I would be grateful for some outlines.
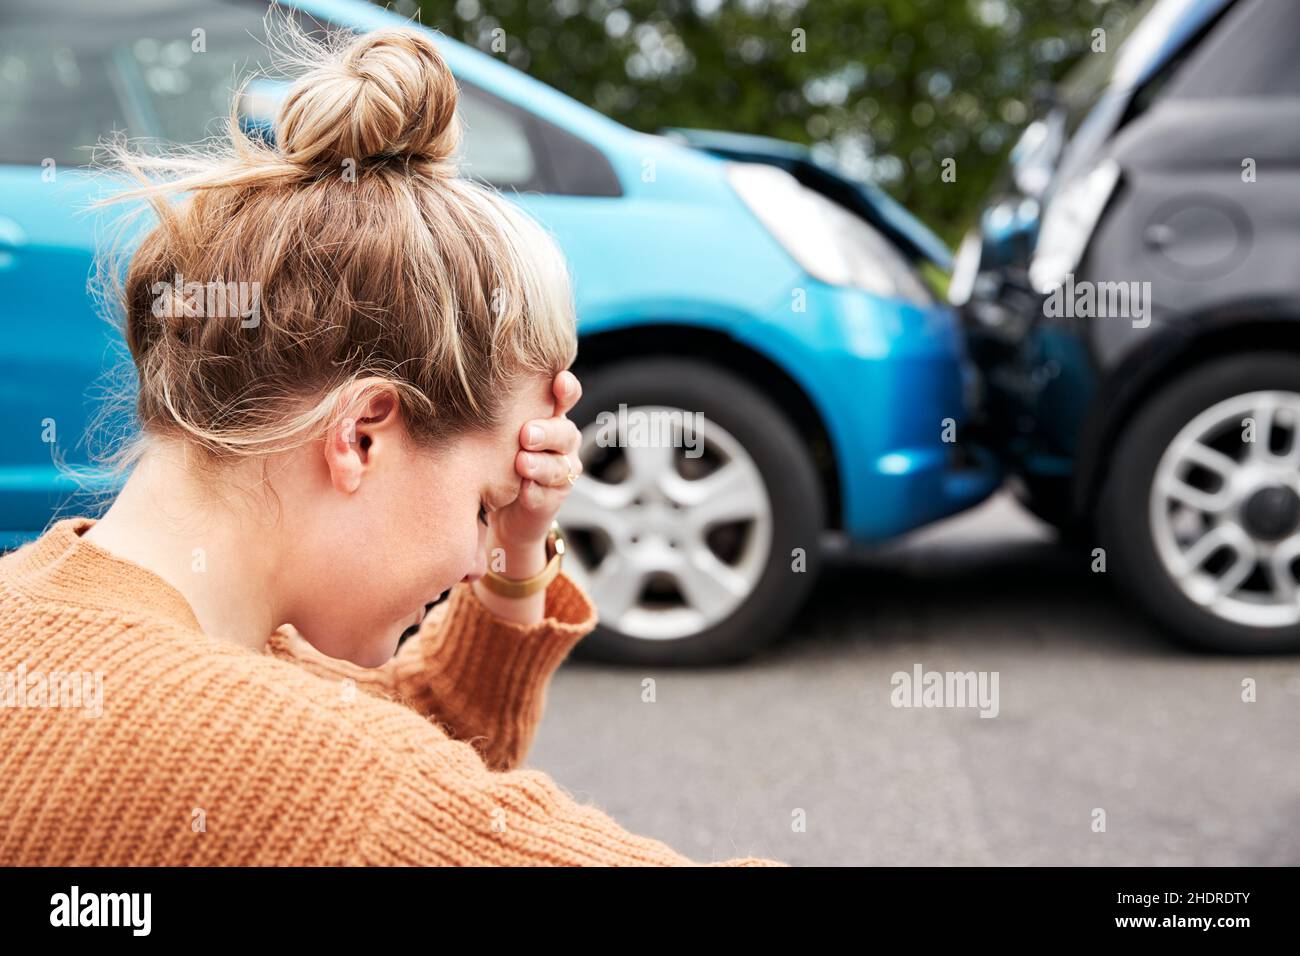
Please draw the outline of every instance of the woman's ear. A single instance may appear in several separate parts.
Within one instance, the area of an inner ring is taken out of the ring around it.
[[[365,474],[400,446],[401,413],[396,391],[390,386],[378,386],[357,383],[339,404],[346,412],[332,423],[325,437],[324,454],[332,485],[338,491],[349,495],[358,489]]]

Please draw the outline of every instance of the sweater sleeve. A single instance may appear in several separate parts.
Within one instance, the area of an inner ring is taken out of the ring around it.
[[[788,866],[775,860],[748,856],[701,864],[681,854],[659,840],[630,833],[595,806],[578,802],[547,774],[530,768],[493,773],[463,743],[428,747],[417,730],[409,734],[397,734],[374,786],[365,830],[356,846],[353,863],[360,865],[583,866]]]
[[[456,584],[447,600],[431,609],[417,633],[403,643],[394,657],[379,668],[366,668],[325,655],[288,625],[274,632],[266,650],[279,657],[293,660],[322,677],[351,680],[363,691],[400,701],[440,724],[451,737],[473,744],[490,770],[507,770],[519,766],[531,746],[542,716],[550,678],[578,641],[596,626],[596,610],[587,597],[567,575],[561,574],[547,588],[543,620],[527,626],[495,616],[480,602],[469,584]]]

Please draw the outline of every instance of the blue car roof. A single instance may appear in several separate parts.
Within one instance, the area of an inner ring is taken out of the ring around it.
[[[442,54],[457,77],[486,89],[495,95],[526,109],[575,134],[596,142],[627,137],[631,130],[503,61],[449,37],[432,25],[424,24],[364,0],[276,0],[279,4],[303,11],[327,23],[361,31],[396,26],[424,27],[433,34]]]
[[[803,166],[831,178],[856,194],[863,214],[911,254],[929,260],[948,272],[953,256],[945,243],[919,220],[875,185],[856,179],[814,158],[810,150],[803,145],[760,136],[710,131],[682,130],[679,137],[695,148],[715,156],[772,163],[789,167]],[[443,34],[430,25],[422,25],[432,31],[449,66],[460,79],[479,86],[605,149],[615,149],[639,134],[506,63]],[[399,25],[423,24],[363,0],[278,0],[325,22],[361,31]]]

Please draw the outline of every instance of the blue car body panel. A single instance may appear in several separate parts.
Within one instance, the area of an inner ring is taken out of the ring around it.
[[[724,159],[661,137],[632,131],[492,57],[441,36],[439,46],[456,76],[580,138],[604,154],[623,188],[621,197],[521,194],[517,198],[556,236],[570,261],[582,337],[642,325],[682,324],[723,333],[781,368],[806,394],[823,422],[835,456],[843,531],[861,543],[879,542],[979,502],[1001,481],[995,465],[952,469],[951,429],[966,420],[963,342],[957,316],[943,303],[922,307],[825,284],[806,274],[727,184]],[[105,226],[80,212],[97,187],[80,171],[60,171],[57,188],[43,182],[40,167],[0,166],[0,302],[6,334],[0,338],[0,409],[13,426],[14,439],[0,447],[0,548],[37,535],[78,483],[60,473],[56,455],[74,465],[88,462],[82,434],[98,408],[104,367],[123,360],[124,348],[116,331],[97,315],[86,292],[94,245]],[[300,0],[294,5],[323,21],[363,30],[409,22],[385,9],[357,0]],[[113,478],[91,476],[90,488],[112,488]],[[55,441],[41,422],[54,421]],[[804,308],[792,307],[798,289]]]

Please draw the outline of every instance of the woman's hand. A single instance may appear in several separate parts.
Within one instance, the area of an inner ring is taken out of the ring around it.
[[[567,370],[559,372],[552,385],[555,402],[553,417],[526,421],[519,431],[520,450],[516,453],[515,467],[522,480],[518,496],[511,504],[489,513],[488,552],[488,568],[512,579],[526,579],[541,572],[547,564],[544,542],[559,509],[572,486],[569,475],[577,476],[583,471],[579,456],[580,434],[576,426],[565,417],[581,397],[582,389],[575,375]],[[527,625],[544,617],[545,592],[522,598],[506,598],[490,591],[477,581],[473,586],[481,602],[498,615]]]

